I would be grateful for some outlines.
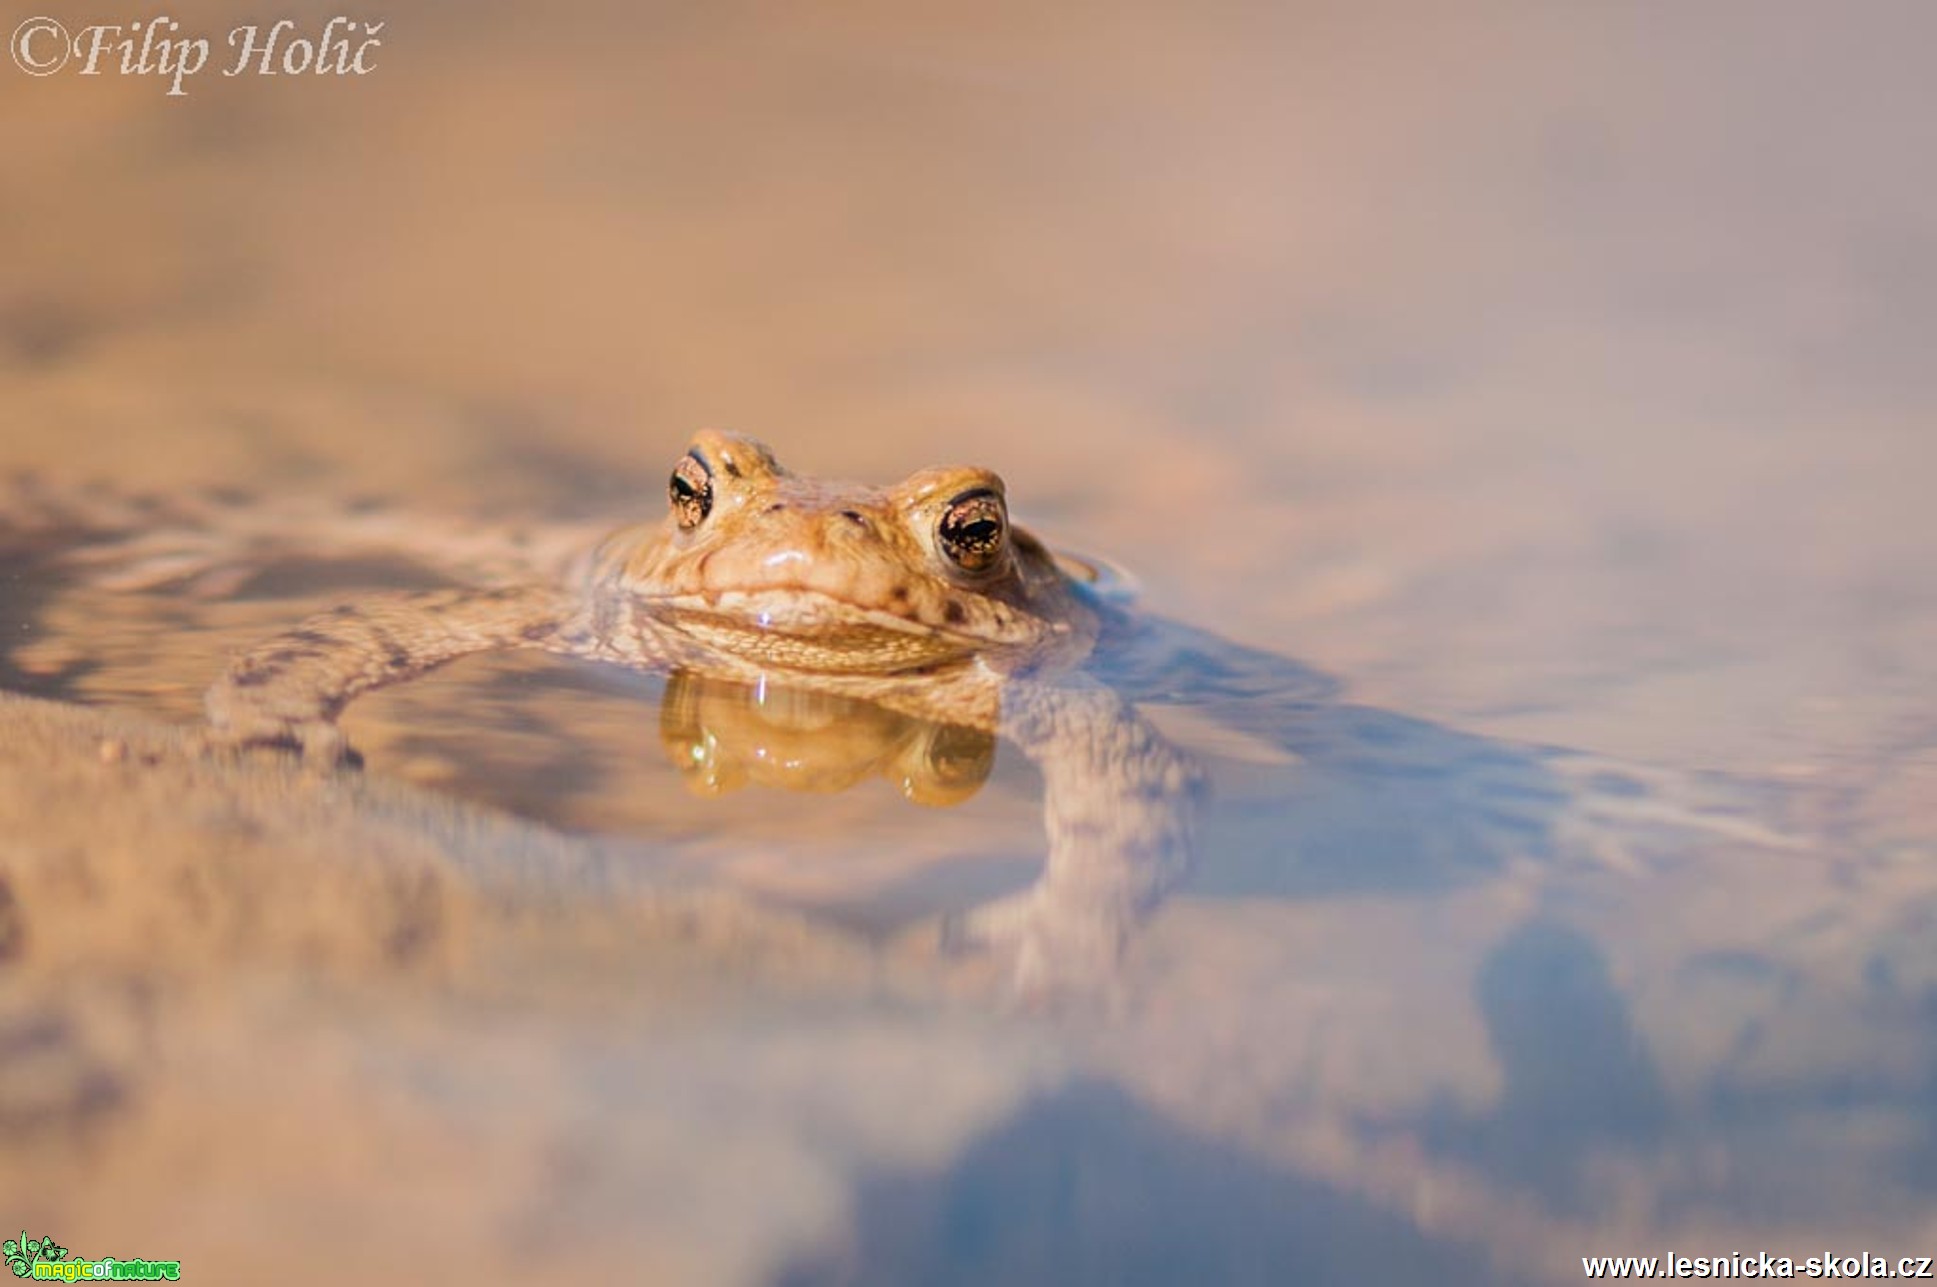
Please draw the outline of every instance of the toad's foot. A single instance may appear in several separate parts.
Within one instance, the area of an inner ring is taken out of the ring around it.
[[[1141,918],[1131,909],[1118,905],[1057,897],[1057,892],[1040,885],[941,919],[938,929],[939,947],[945,956],[989,955],[1002,964],[1015,995],[1037,1002],[1067,995],[1087,996],[1106,990],[1114,981],[1126,944]]]
[[[567,605],[560,593],[542,587],[491,591],[436,591],[385,596],[323,613],[241,655],[204,697],[208,723],[202,742],[208,748],[275,747],[299,751],[307,765],[330,769],[359,762],[336,722],[342,710],[361,692],[416,676],[459,657],[492,649],[554,647],[566,619]]]
[[[268,748],[298,753],[306,769],[317,772],[362,768],[363,760],[337,724],[319,720],[280,721],[251,712],[219,724],[213,721],[191,743],[192,748],[202,754]]]
[[[1196,820],[1208,790],[1203,770],[1115,693],[1084,678],[1072,676],[1059,683],[1013,680],[1004,691],[1003,731],[1038,765],[1044,779],[1044,818],[1050,847],[1042,877],[1029,888],[945,919],[939,931],[943,951],[988,951],[1009,964],[1014,990],[1031,999],[1095,992],[1113,981],[1129,938],[1191,867]]]

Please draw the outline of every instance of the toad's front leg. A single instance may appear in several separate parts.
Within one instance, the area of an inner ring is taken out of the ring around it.
[[[493,591],[443,590],[382,596],[322,613],[242,654],[206,694],[206,745],[231,747],[274,746],[300,751],[306,763],[325,768],[359,761],[335,722],[348,703],[365,691],[412,678],[467,654],[510,648],[555,648],[572,627],[568,598],[555,589],[534,587]]]

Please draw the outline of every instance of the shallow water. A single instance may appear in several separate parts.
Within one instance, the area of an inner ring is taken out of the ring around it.
[[[0,1125],[63,1172],[0,1161],[0,1216],[81,1250],[175,1257],[209,1280],[324,1275],[429,1250],[483,1277],[612,1270],[664,1281],[1567,1281],[1584,1255],[1937,1255],[1937,950],[1937,531],[1927,494],[1937,470],[1937,202],[1923,8],[1712,5],[1696,10],[1236,11],[1187,19],[1158,9],[792,10],[601,7],[390,11],[376,72],[356,80],[199,76],[177,100],[151,77],[0,74],[10,254],[0,266],[0,471],[28,473],[72,511],[236,488],[248,513],[374,497],[421,527],[623,521],[662,504],[664,469],[701,424],[758,433],[800,471],[884,482],[945,459],[999,468],[1019,514],[1050,538],[1129,568],[1170,670],[1130,695],[1210,776],[1188,875],[1167,883],[1103,978],[1019,991],[1008,962],[937,953],[942,927],[1032,885],[1043,869],[1042,773],[1004,745],[980,789],[948,809],[903,801],[858,711],[780,711],[839,732],[834,743],[716,709],[707,730],[729,750],[812,758],[847,790],[695,792],[674,765],[694,741],[661,719],[662,680],[536,657],[478,657],[356,704],[345,721],[368,771],[533,822],[600,861],[486,885],[537,928],[471,930],[436,967],[341,965],[329,938],[159,942],[147,956],[9,955],[0,896],[0,1024],[23,1055],[0,1063]],[[226,655],[326,604],[424,576],[392,560],[290,557],[231,584],[110,590],[55,560],[56,536],[2,546],[0,687],[188,723]],[[630,882],[741,895],[786,924],[633,940],[603,920],[605,890]],[[0,847],[0,895],[85,904],[86,879],[28,881],[69,851],[30,831]],[[235,912],[272,926],[295,894],[267,883]],[[176,15],[219,45],[241,10]]]

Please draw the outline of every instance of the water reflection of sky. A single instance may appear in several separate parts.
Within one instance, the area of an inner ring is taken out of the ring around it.
[[[946,458],[1000,468],[1022,515],[1137,572],[1148,611],[1304,665],[1342,685],[1320,716],[1182,702],[1152,718],[1213,768],[1197,871],[1138,931],[1108,1007],[1010,1015],[874,967],[830,970],[805,1001],[765,976],[685,1004],[568,987],[466,1016],[408,990],[389,1000],[386,1056],[337,1084],[313,1060],[360,1058],[374,1032],[319,1010],[319,1036],[280,1034],[260,998],[229,999],[244,1031],[305,1067],[279,1099],[209,1045],[179,1065],[234,1073],[240,1123],[296,1103],[344,1124],[374,1096],[427,1148],[416,1178],[453,1196],[417,1217],[454,1238],[511,1221],[605,1267],[640,1255],[677,1276],[742,1281],[1551,1280],[1588,1252],[1929,1252],[1933,1153],[1930,917],[1937,846],[1937,581],[1932,581],[1937,230],[1930,17],[1920,5],[1395,10],[1308,6],[1185,17],[1151,8],[681,12],[584,5],[550,14],[394,12],[379,73],[353,84],[200,80],[181,101],[136,80],[0,77],[13,254],[0,269],[5,468],[163,489],[210,483],[404,497],[432,509],[582,516],[656,502],[664,460],[702,423],[762,433],[802,470],[883,480]],[[914,813],[884,788],[814,801],[746,793],[707,810],[678,792],[654,740],[653,686],[515,664],[459,670],[372,703],[358,737],[408,777],[626,838],[876,937],[1030,880],[1038,780],[1000,757],[985,792],[953,812]],[[143,1198],[110,1167],[54,1211],[100,1229],[173,1228],[219,1255],[188,1215],[254,1199],[268,1244],[306,1245],[296,1206],[324,1191],[375,1238],[405,1243],[361,1154],[308,1181],[266,1186],[218,1131],[204,1186]],[[184,714],[218,651],[282,619],[283,604],[241,602],[158,640],[153,607],[56,607],[51,632],[111,655],[69,693]],[[164,1079],[150,1124],[199,1120]],[[239,19],[213,8],[180,20],[218,33]]]

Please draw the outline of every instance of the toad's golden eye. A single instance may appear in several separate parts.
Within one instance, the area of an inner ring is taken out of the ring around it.
[[[975,573],[986,572],[997,565],[1004,551],[1008,527],[1005,503],[1000,494],[990,489],[981,488],[962,493],[950,502],[940,518],[937,530],[938,544],[946,556],[964,571]]]
[[[669,481],[669,496],[672,512],[680,529],[689,531],[697,527],[709,514],[713,503],[713,486],[711,473],[704,460],[696,454],[688,453],[675,467]]]

